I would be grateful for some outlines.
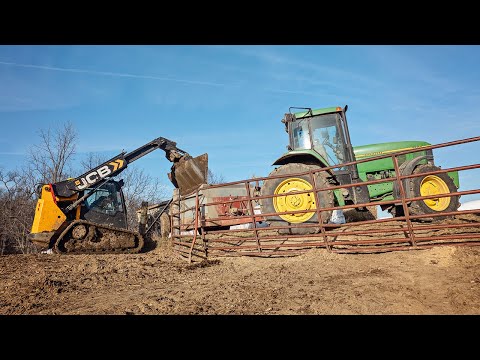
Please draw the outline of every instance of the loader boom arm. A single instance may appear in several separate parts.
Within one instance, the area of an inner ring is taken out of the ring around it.
[[[174,163],[184,158],[192,158],[189,154],[182,150],[176,147],[176,142],[167,139],[162,137],[159,137],[144,145],[128,153],[123,152],[100,165],[88,171],[79,177],[52,184],[54,188],[54,193],[62,197],[69,197],[87,188],[91,188],[103,181],[119,174],[126,169],[129,164],[157,149],[163,149],[166,153],[166,157],[170,162]],[[174,165],[171,170],[174,171]]]
[[[189,156],[188,153],[176,147],[176,144],[177,143],[162,137],[160,137],[152,141],[125,155],[125,160],[130,163],[142,157],[155,150],[160,148],[166,152],[166,157],[169,161],[173,162],[177,159],[179,159],[184,156]]]

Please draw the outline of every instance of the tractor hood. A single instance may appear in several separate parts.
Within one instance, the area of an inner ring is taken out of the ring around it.
[[[392,153],[431,145],[430,143],[423,141],[400,141],[398,142],[391,142],[372,144],[365,145],[353,147],[354,154],[357,160],[377,156],[384,155]]]

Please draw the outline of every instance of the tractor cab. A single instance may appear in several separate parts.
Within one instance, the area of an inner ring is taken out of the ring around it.
[[[290,108],[282,120],[285,125],[285,129],[289,136],[288,152],[275,161],[272,165],[285,165],[291,163],[311,164],[323,167],[335,166],[355,161],[355,155],[351,144],[346,116],[347,106],[343,107],[333,107],[317,109],[305,108]],[[357,183],[361,183],[357,166],[352,165],[340,166],[329,170],[331,184],[339,185]],[[339,195],[339,191],[335,192],[339,203],[343,203],[343,200],[351,200],[357,203],[368,202],[368,192],[366,186],[360,184],[357,186],[348,188],[343,195]],[[302,109],[306,111],[292,113],[292,109]]]
[[[326,108],[313,110],[308,107],[307,111],[292,113],[290,107],[290,112],[286,114],[282,121],[286,127],[285,129],[289,135],[289,143],[287,157],[304,154],[303,156],[314,158],[311,160],[324,166],[332,166],[349,162],[354,160],[353,151],[351,148],[347,125],[345,118],[345,112],[347,108],[343,109],[339,107]],[[332,169],[335,172],[348,170],[345,167]]]
[[[345,162],[346,156],[342,128],[341,130],[340,115],[337,113],[330,113],[306,118],[302,117],[298,118],[291,123],[290,136],[290,144],[293,150],[300,150],[311,149],[318,153],[323,158],[326,165],[337,165]]]

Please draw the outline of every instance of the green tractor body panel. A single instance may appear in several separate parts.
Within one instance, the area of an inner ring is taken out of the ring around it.
[[[417,157],[426,155],[432,151],[421,150],[421,147],[431,145],[430,143],[422,141],[402,141],[400,142],[395,142],[372,144],[353,147],[354,153],[357,160],[362,160],[367,158],[379,156],[412,149],[419,148],[419,151],[402,155],[397,157],[399,166],[407,161],[412,160]],[[364,181],[395,177],[395,171],[392,158],[383,158],[385,159],[374,160],[369,162],[359,163],[357,167],[358,169],[360,178]],[[393,200],[393,195],[384,196],[393,192],[393,182],[386,182],[384,183],[374,184],[368,185],[369,192],[371,200],[382,197],[382,200]],[[449,172],[448,174],[458,188],[459,186],[458,172]],[[427,160],[423,159],[417,164],[426,164]]]
[[[406,150],[410,150],[414,148],[418,148],[431,145],[430,143],[423,141],[401,141],[397,142],[392,142],[372,144],[366,145],[356,146],[352,147],[357,160],[361,160],[365,158],[384,155]],[[417,156],[416,153],[410,153],[403,156],[411,156],[412,159]],[[366,164],[372,164],[376,162],[369,162]],[[425,151],[423,151],[421,155],[425,155]],[[399,158],[399,163],[401,162],[401,158]],[[393,167],[393,161],[391,166]],[[391,158],[387,160],[391,160]]]
[[[335,201],[336,199],[335,206],[342,206],[346,205],[345,200],[342,194],[341,193],[340,189],[335,189],[334,191]]]
[[[459,181],[459,176],[458,171],[454,171],[452,172],[448,172],[447,175],[452,179],[454,183],[458,190],[459,186],[460,188]]]

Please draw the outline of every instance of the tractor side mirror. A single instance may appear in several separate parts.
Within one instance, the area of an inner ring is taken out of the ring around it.
[[[332,140],[334,145],[337,145],[338,143],[337,136],[333,136]]]

